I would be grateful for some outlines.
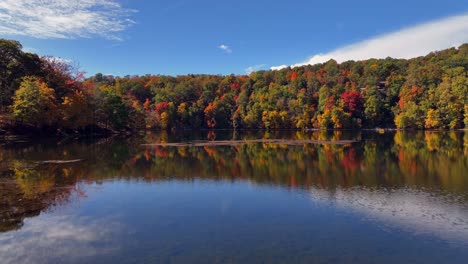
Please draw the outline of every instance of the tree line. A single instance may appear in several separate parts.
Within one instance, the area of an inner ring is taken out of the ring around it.
[[[3,126],[22,127],[71,131],[81,131],[91,128],[97,128],[118,131],[148,129],[307,129],[315,128],[330,129],[388,128],[411,129],[458,129],[468,127],[468,44],[432,53],[425,56],[407,60],[390,58],[338,63],[332,59],[325,63],[271,71],[259,71],[246,75],[183,75],[177,76],[149,75],[120,77],[98,74],[87,78],[68,63],[54,57],[42,57],[23,51],[20,42],[1,39],[0,44],[0,109]]]

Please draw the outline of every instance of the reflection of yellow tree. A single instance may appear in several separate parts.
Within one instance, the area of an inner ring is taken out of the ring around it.
[[[45,193],[51,190],[55,183],[55,175],[47,173],[42,173],[36,170],[29,168],[25,167],[17,161],[14,164],[14,172],[16,180],[21,189],[26,197],[33,197],[39,194]]]
[[[468,156],[468,132],[466,132],[465,131],[463,140],[464,144],[464,152],[465,156]],[[468,112],[467,113],[468,115]]]
[[[463,133],[451,131],[452,132],[428,132],[410,133],[398,132],[395,136],[396,150],[398,154],[400,169],[400,175],[405,178],[405,182],[416,185],[427,185],[435,187],[441,187],[446,189],[461,190],[468,187],[468,178],[465,177],[468,163],[468,157],[464,155],[463,138]]]
[[[429,132],[425,132],[425,140],[429,151],[435,151],[439,150],[440,146],[440,133]]]

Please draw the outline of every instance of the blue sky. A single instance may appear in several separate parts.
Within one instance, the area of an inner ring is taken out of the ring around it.
[[[424,1],[374,1],[340,1],[336,0],[316,1],[268,1],[240,0],[234,1],[190,0],[58,0],[54,1],[14,0],[1,0],[0,5],[0,37],[21,41],[25,49],[43,55],[51,55],[74,61],[90,75],[99,72],[116,75],[137,74],[168,74],[173,75],[193,73],[226,74],[244,74],[248,71],[319,62],[334,58],[339,61],[372,57],[412,57],[422,55],[430,51],[446,48],[468,42],[468,0]]]

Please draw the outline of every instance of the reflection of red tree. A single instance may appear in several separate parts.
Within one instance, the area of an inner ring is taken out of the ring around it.
[[[294,175],[290,177],[290,186],[294,188],[296,187],[296,178]]]
[[[416,174],[418,170],[418,166],[416,161],[410,157],[407,157],[407,155],[405,155],[404,150],[400,150],[398,154],[398,158],[400,162],[400,166],[402,166],[402,169],[405,169],[410,172],[410,174],[414,175]]]
[[[146,161],[150,161],[151,159],[151,153],[150,155],[149,151],[146,150],[144,153],[144,158],[145,156]]]
[[[211,141],[214,141],[216,139],[216,135],[215,131],[209,131],[207,135],[207,139]]]
[[[402,150],[400,150],[398,154],[398,157],[399,161],[403,161],[404,159],[404,151]]]
[[[359,168],[361,163],[361,160],[357,159],[357,157],[355,149],[350,149],[344,156],[342,160],[341,161],[342,166],[346,169],[351,170],[355,170]]]
[[[204,150],[205,150],[209,157],[214,158],[216,154],[216,150],[207,146],[204,146]]]
[[[165,148],[158,146],[155,149],[155,154],[157,157],[166,158],[170,155],[169,154],[168,152]]]

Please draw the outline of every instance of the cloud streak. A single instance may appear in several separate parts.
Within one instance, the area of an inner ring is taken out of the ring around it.
[[[245,69],[245,72],[248,74],[253,73],[251,72],[257,71],[265,67],[267,65],[265,64],[261,64],[259,65],[249,66],[249,67]]]
[[[89,38],[93,36],[99,36],[107,39],[122,40],[118,33],[122,32],[135,22],[130,19],[130,15],[135,12],[134,10],[126,9],[113,0],[45,0],[41,1],[33,0],[2,0],[0,3],[0,35],[15,35],[26,36],[44,39],[62,39]]]
[[[462,44],[468,42],[468,13],[465,14],[446,18],[421,24],[371,38],[360,42],[345,46],[323,54],[317,54],[302,62],[290,66],[293,67],[326,62],[331,59],[341,62],[349,60],[364,60],[372,58],[383,58],[390,57],[407,59],[425,55],[433,51],[454,47]],[[286,65],[270,67],[273,70],[278,70],[287,67]]]
[[[227,53],[232,53],[232,50],[230,46],[223,44],[217,47]]]

